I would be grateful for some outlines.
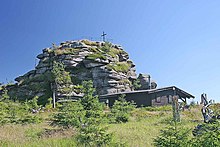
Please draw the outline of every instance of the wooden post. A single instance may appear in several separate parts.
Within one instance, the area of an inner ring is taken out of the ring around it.
[[[53,91],[53,108],[56,108],[56,104],[54,103],[56,103],[55,99],[56,101],[56,97],[55,88]]]
[[[178,96],[176,95],[174,95],[173,98],[172,106],[173,110],[173,120],[176,122],[180,122],[180,116],[179,109],[178,106],[179,108],[178,104],[179,106],[178,101]]]
[[[173,120],[176,122],[180,122],[180,118],[179,107],[178,100],[179,96],[176,94],[176,90],[174,86],[173,88],[173,90],[174,94],[173,92],[172,102],[173,116]]]
[[[56,103],[55,105],[56,101],[56,95],[55,86],[53,86],[52,82],[51,84],[51,88],[53,95],[52,94],[53,100],[53,108],[56,108]]]

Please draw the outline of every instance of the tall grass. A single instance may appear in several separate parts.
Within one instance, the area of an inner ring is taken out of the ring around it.
[[[133,111],[128,123],[114,124],[108,124],[108,130],[114,134],[114,140],[126,146],[145,147],[152,147],[153,139],[158,136],[159,132],[163,129],[168,126],[172,119],[172,110],[169,110],[169,106],[164,107],[152,108],[138,108]],[[49,146],[47,147],[79,146],[76,142],[75,135],[77,132],[72,128],[67,130],[63,130],[62,128],[50,126],[48,121],[49,119],[49,113],[43,117],[46,118],[44,122],[39,124],[17,125],[13,124],[9,125],[0,126],[0,146],[11,147],[42,147]],[[198,123],[202,122],[202,118],[200,110],[200,107],[196,106],[189,111],[187,110],[181,113],[181,127],[189,128],[190,132]],[[109,146],[115,146],[114,144]]]

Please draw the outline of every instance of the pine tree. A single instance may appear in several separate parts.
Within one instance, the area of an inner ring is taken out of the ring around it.
[[[107,128],[103,127],[101,127],[103,114],[103,108],[101,104],[99,101],[97,96],[94,96],[95,88],[94,90],[92,81],[85,81],[81,84],[83,85],[83,90],[82,90],[84,94],[83,98],[81,100],[81,104],[83,105],[85,112],[84,124],[80,127],[80,133],[77,137],[79,143],[90,146],[100,146],[111,143],[112,138],[112,134],[107,133]]]
[[[53,64],[52,75],[53,83],[52,81],[51,86],[53,93],[53,107],[55,108],[56,95],[61,94],[70,95],[72,91],[72,86],[71,88],[72,83],[71,78],[69,72],[65,71],[65,69],[64,65],[60,62],[58,62],[54,61]]]
[[[113,120],[111,121],[118,123],[128,122],[129,116],[131,111],[136,107],[135,104],[130,102],[126,101],[124,97],[125,97],[125,95],[121,95],[119,98],[119,100],[116,100],[111,110],[111,117]]]

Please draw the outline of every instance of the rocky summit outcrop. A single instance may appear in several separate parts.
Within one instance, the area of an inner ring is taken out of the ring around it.
[[[120,45],[116,45],[111,43],[103,42],[97,42],[86,40],[80,40],[78,41],[68,41],[60,43],[57,47],[54,43],[52,47],[43,49],[42,53],[37,56],[39,62],[35,69],[28,72],[22,76],[16,78],[17,84],[12,88],[11,93],[15,92],[17,97],[27,97],[51,95],[51,85],[50,74],[53,67],[53,61],[61,62],[65,65],[65,69],[69,72],[72,80],[73,86],[76,86],[85,80],[92,80],[95,87],[99,95],[115,93],[134,90],[132,83],[137,77],[135,71],[135,64],[129,59],[129,55],[123,49]],[[72,95],[76,95],[79,93],[76,92]]]
[[[52,47],[43,49],[41,54],[38,55],[39,62],[35,69],[28,72],[22,76],[18,77],[14,80],[18,82],[8,88],[10,94],[16,97],[16,99],[29,99],[35,96],[39,96],[41,99],[41,101],[45,101],[52,96],[52,82],[51,73],[53,66],[54,61],[63,63],[65,67],[65,70],[69,72],[70,74],[73,85],[70,86],[74,89],[70,96],[76,96],[81,94],[77,88],[77,85],[81,85],[82,81],[88,80],[92,80],[95,87],[98,95],[109,94],[123,92],[127,91],[131,91],[135,89],[134,83],[137,78],[135,70],[135,64],[129,59],[129,55],[125,52],[121,46],[106,42],[83,40],[77,41],[68,41],[60,43],[57,47],[54,43]],[[148,89],[149,87],[148,79],[142,75],[138,77],[141,82],[141,89]],[[61,94],[57,94],[58,96],[63,95]]]

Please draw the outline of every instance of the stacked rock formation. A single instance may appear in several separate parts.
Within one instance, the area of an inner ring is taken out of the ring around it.
[[[137,78],[135,71],[135,67],[134,63],[130,60],[128,55],[121,46],[105,42],[97,42],[86,40],[81,40],[77,41],[70,41],[62,42],[59,46],[53,45],[53,47],[43,49],[43,53],[38,55],[39,62],[35,69],[15,79],[17,82],[16,86],[14,86],[12,92],[16,93],[16,96],[21,99],[24,97],[45,96],[51,97],[51,80],[50,74],[53,67],[53,61],[62,62],[65,66],[65,70],[69,72],[73,83],[73,87],[79,84],[85,80],[92,80],[97,92],[99,95],[115,93],[133,90],[132,82]],[[79,93],[76,92],[72,95],[76,95]]]
[[[139,89],[140,90],[155,89],[157,87],[157,83],[153,80],[151,80],[151,78],[149,74],[146,74],[140,73],[138,77],[139,82],[140,80],[140,85],[141,85]]]

